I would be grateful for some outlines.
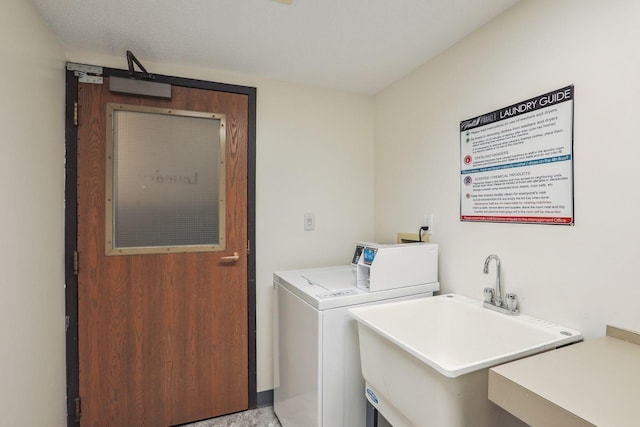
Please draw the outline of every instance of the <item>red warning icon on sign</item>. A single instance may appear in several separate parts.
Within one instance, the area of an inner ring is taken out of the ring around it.
[[[470,155],[466,155],[464,158],[464,164],[467,165],[471,164],[472,160],[472,156]]]

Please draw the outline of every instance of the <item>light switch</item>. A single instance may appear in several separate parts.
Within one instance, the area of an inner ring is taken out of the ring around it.
[[[304,216],[304,230],[307,231],[314,231],[315,227],[315,217],[313,213],[305,213]]]

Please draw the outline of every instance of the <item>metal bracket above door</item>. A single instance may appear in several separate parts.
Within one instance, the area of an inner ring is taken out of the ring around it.
[[[75,76],[78,77],[78,82],[82,83],[99,84],[103,84],[103,68],[99,66],[88,65],[84,64],[71,63],[67,63],[67,71],[73,71]]]

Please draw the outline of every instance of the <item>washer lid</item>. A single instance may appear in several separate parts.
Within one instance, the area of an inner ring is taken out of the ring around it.
[[[329,291],[355,287],[356,285],[356,269],[352,267],[347,267],[347,268],[320,270],[309,270],[300,275],[301,277],[306,280],[309,284],[321,287]]]

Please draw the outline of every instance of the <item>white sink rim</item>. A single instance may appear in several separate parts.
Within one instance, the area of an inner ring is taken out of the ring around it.
[[[517,316],[512,316],[496,312],[482,307],[482,301],[473,299],[457,294],[447,294],[438,296],[408,301],[379,304],[373,306],[349,309],[350,313],[358,322],[374,331],[445,376],[453,378],[475,371],[494,366],[573,343],[582,340],[582,335],[579,331],[521,313]],[[386,310],[391,311],[405,308],[412,304],[424,304],[426,310],[430,304],[442,304],[442,302],[463,304],[473,311],[473,315],[485,316],[493,322],[498,318],[502,322],[514,322],[509,325],[525,329],[537,329],[549,334],[548,338],[516,350],[506,351],[498,351],[489,357],[483,357],[479,359],[460,363],[449,363],[443,360],[442,355],[428,354],[421,350],[418,344],[404,339],[400,339],[392,332],[393,328],[378,319],[372,319],[371,313],[380,312]]]

